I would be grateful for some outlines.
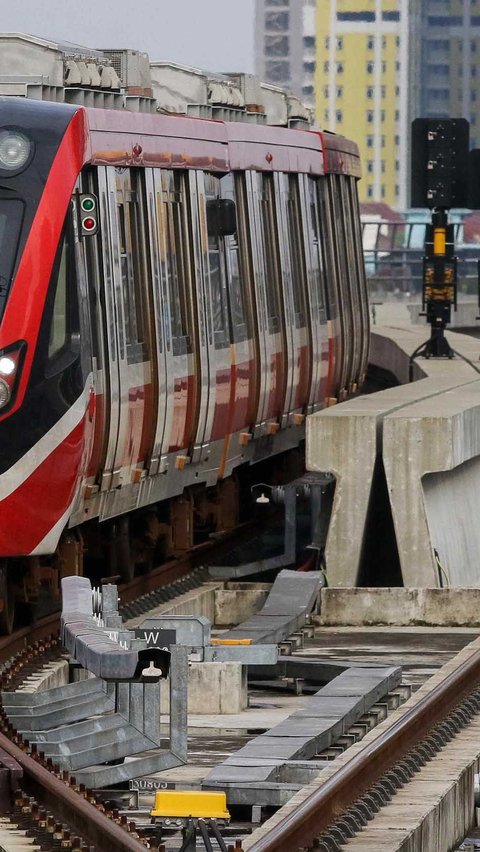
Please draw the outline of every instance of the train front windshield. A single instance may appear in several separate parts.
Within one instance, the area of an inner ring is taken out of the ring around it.
[[[22,220],[24,208],[23,202],[17,199],[10,199],[0,198],[0,319],[3,314],[11,283]]]

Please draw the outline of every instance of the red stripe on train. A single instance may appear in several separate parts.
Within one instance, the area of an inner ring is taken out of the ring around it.
[[[41,321],[52,268],[59,243],[65,217],[77,177],[83,165],[85,149],[85,115],[83,111],[75,113],[64,135],[54,160],[27,239],[6,307],[0,330],[0,349],[20,339],[27,341],[27,350],[15,403],[4,417],[9,416],[21,406],[27,386]]]
[[[84,447],[84,422],[83,418],[66,439],[56,447],[53,451],[14,492],[0,502],[0,551],[3,556],[12,556],[27,555],[35,549],[65,513],[73,498],[79,468]]]

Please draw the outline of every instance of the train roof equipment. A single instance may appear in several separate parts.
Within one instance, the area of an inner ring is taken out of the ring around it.
[[[298,98],[285,90],[259,80],[250,73],[214,73],[166,61],[150,61],[147,53],[130,49],[105,48],[95,49],[74,44],[57,42],[22,33],[0,33],[0,95],[9,95],[95,107],[140,112],[182,114],[209,119],[277,125],[307,129],[312,125],[313,114]]]

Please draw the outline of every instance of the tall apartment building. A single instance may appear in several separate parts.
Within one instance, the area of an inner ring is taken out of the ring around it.
[[[470,121],[471,147],[480,147],[480,0],[423,0],[415,10],[416,18],[415,25],[412,29],[412,52],[416,57],[417,79],[416,91],[417,115],[427,117],[464,117]]]
[[[363,178],[359,187],[361,200],[383,201],[394,206],[406,206],[406,197],[409,127],[408,118],[411,107],[408,101],[409,77],[409,0],[323,0],[317,4],[317,64],[315,82],[317,119],[322,127],[344,134],[356,140],[359,146],[363,164]]]
[[[255,73],[263,80],[289,89],[309,105],[314,105],[314,79],[316,56],[316,40],[315,36],[316,24],[316,0],[256,0],[255,19]]]
[[[471,122],[471,147],[480,146],[480,0],[256,0],[256,71],[262,79],[288,87],[306,102],[315,105],[317,122],[321,127],[345,134],[358,142],[362,159],[364,177],[359,186],[361,200],[383,201],[400,209],[408,206],[410,161],[410,124],[415,117],[465,117]]]
[[[471,147],[480,146],[480,92],[476,81],[480,79],[480,0],[320,0],[317,4],[317,58],[315,84],[317,118],[321,126],[354,137],[360,145],[365,176],[360,185],[361,200],[383,201],[400,208],[407,206],[410,165],[410,124],[415,117],[465,117],[471,122]]]

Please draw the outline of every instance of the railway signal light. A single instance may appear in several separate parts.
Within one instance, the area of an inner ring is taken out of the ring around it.
[[[79,197],[80,219],[81,231],[82,236],[91,236],[97,233],[98,229],[98,201],[95,195],[91,194],[81,194]]]
[[[466,119],[432,119],[416,118],[412,124],[412,163],[411,186],[411,207],[441,208],[466,207],[468,203],[469,123]]]

